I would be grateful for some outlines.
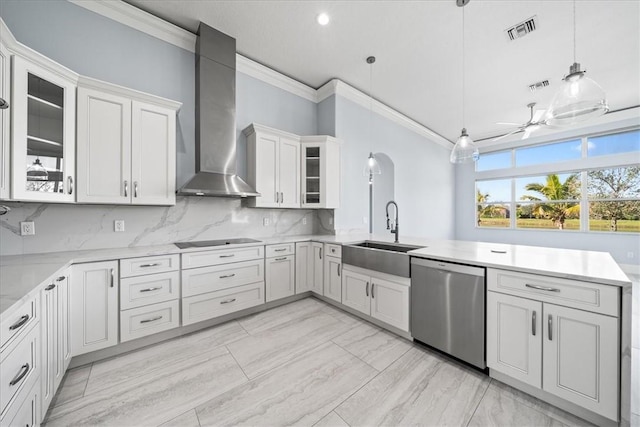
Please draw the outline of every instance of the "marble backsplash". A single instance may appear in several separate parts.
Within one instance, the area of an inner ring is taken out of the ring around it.
[[[289,235],[334,234],[333,210],[279,209],[247,208],[241,198],[178,197],[175,206],[166,207],[99,205],[71,205],[40,203],[2,202],[12,210],[0,218],[0,255],[9,255],[108,248],[145,246],[172,243],[178,241],[221,239],[236,237],[262,238]],[[20,221],[34,221],[36,232],[35,236],[20,236]],[[114,220],[125,220],[125,232],[114,232]],[[268,218],[269,225],[264,225],[264,218]]]

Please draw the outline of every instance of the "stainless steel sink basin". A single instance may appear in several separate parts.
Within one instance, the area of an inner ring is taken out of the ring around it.
[[[421,247],[397,243],[393,243],[370,241],[365,241],[351,245],[343,245],[342,250],[342,260],[343,264],[347,264],[367,269],[403,277],[410,277],[410,258],[407,252]]]

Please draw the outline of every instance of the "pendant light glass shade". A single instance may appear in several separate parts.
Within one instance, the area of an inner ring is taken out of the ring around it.
[[[547,112],[546,124],[553,126],[566,126],[591,119],[602,115],[609,111],[609,108],[604,90],[594,81],[586,76],[584,71],[580,71],[580,64],[574,63],[570,68],[570,73],[565,77],[561,88],[554,97]]]
[[[473,140],[469,136],[466,129],[463,128],[460,136],[457,140],[455,145],[450,155],[450,162],[456,164],[474,162],[479,159],[479,151]]]
[[[382,171],[379,164],[375,158],[375,157],[371,151],[370,153],[367,162],[362,173],[366,176],[374,175],[378,175],[382,174]]]
[[[30,165],[26,168],[27,181],[48,181],[48,172],[40,162],[39,158],[35,158],[37,159]]]

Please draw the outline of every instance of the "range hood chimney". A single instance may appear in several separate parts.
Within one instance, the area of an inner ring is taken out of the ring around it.
[[[261,195],[236,175],[236,125],[235,121],[236,39],[200,22],[196,47],[196,106],[195,110],[196,130],[196,175],[177,191],[177,195],[192,196],[243,197]]]

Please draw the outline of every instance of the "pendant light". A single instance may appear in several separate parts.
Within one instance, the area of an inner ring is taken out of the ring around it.
[[[47,171],[40,161],[38,156],[33,163],[27,167],[26,171],[27,177],[27,181],[48,181],[48,173]]]
[[[456,164],[475,162],[479,157],[479,151],[473,140],[470,138],[464,125],[465,121],[465,81],[464,77],[465,73],[465,54],[464,31],[465,27],[464,12],[464,6],[471,0],[456,0],[457,6],[462,8],[462,120],[463,126],[460,137],[457,140],[450,154],[450,162]]]
[[[580,64],[576,62],[576,1],[573,0],[573,44],[574,62],[570,67],[569,74],[564,77],[562,87],[555,95],[548,109],[546,123],[551,126],[566,126],[598,117],[608,112],[609,108],[604,90],[594,81],[585,75],[586,71],[580,70]]]
[[[373,76],[373,65],[377,59],[373,56],[366,57],[366,61],[370,66],[370,83],[369,92],[370,108],[369,131],[369,138],[371,145],[373,141],[373,100],[372,96]],[[382,172],[380,167],[372,152],[370,152],[365,165],[363,172],[365,176],[369,175],[369,185],[371,186],[373,183],[373,175],[380,175]]]

